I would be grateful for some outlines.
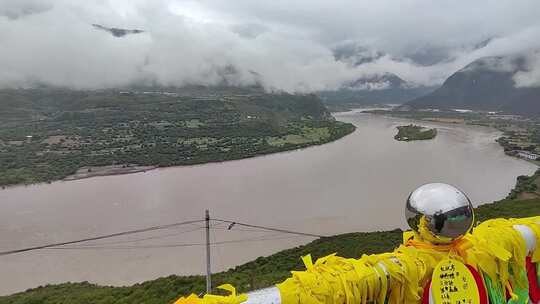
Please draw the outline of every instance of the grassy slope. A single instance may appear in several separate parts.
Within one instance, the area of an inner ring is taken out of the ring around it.
[[[362,255],[390,251],[401,242],[401,230],[392,231],[363,233],[348,233],[314,241],[306,245],[282,251],[267,257],[261,257],[255,260],[225,272],[215,274],[213,278],[215,286],[225,282],[233,284],[242,291],[270,286],[287,278],[290,270],[304,269],[300,260],[301,256],[311,253],[315,258],[336,252],[341,256],[348,257],[358,257]],[[198,293],[204,292],[205,284],[204,277],[198,276],[180,277],[176,275],[126,287],[107,287],[86,283],[69,283],[42,287],[5,297],[0,297],[0,304],[62,303],[66,304],[107,303],[170,303],[180,296],[193,292]],[[497,202],[480,206],[476,209],[477,220],[481,221],[497,217],[523,217],[540,215],[540,199],[522,200],[512,200],[508,199]]]

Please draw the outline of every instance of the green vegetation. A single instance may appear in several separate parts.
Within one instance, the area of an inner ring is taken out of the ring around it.
[[[432,139],[437,135],[437,131],[435,128],[431,129],[428,129],[421,126],[411,124],[406,126],[397,126],[398,134],[394,138],[399,141],[427,140]]]
[[[312,142],[322,142],[331,137],[330,131],[327,127],[317,128],[313,128],[303,127],[299,134],[292,134],[284,136],[272,137],[267,139],[268,143],[272,146],[297,145],[304,144],[308,144]]]
[[[402,242],[402,230],[393,230],[382,232],[356,233],[344,234],[316,240],[306,245],[282,251],[267,257],[260,257],[253,261],[236,267],[227,271],[213,275],[214,286],[223,283],[231,283],[241,291],[247,291],[270,286],[280,282],[290,276],[290,270],[304,270],[300,257],[309,253],[315,258],[334,253],[346,257],[357,258],[364,254],[371,254],[391,251]],[[44,286],[9,296],[0,297],[0,304],[31,304],[35,303],[50,304],[101,304],[124,303],[166,304],[171,303],[180,296],[192,293],[202,293],[205,289],[205,280],[203,276],[171,276],[126,287],[119,287],[99,286],[86,282]],[[508,198],[503,200],[489,204],[482,205],[476,208],[476,220],[481,221],[498,217],[508,218],[513,217],[524,217],[540,215],[540,198],[522,200]],[[527,186],[523,187],[524,177],[519,177],[514,193],[521,195],[531,190]],[[540,175],[540,171],[533,176],[535,183]]]
[[[342,137],[354,131],[353,125],[335,120],[317,97],[313,95],[267,94],[256,88],[214,88],[192,87],[181,89],[169,89],[165,91],[132,91],[120,92],[111,90],[91,91],[76,91],[53,89],[0,90],[0,186],[46,182],[62,179],[74,174],[81,168],[88,168],[88,173],[101,170],[97,167],[114,166],[116,175],[124,168],[131,173],[135,167],[159,167],[196,164],[252,157],[258,155],[295,149],[326,143]]]
[[[515,199],[523,199],[540,198],[539,184],[540,182],[540,170],[538,170],[531,176],[527,176],[523,175],[517,177],[517,183],[514,189],[510,193],[506,198],[512,200]]]
[[[503,218],[514,218],[535,216],[540,215],[540,193],[538,193],[538,183],[540,183],[540,168],[532,176],[518,176],[516,184],[505,199],[489,204],[485,204],[477,207],[475,213],[477,221],[483,221],[488,219],[500,217]]]

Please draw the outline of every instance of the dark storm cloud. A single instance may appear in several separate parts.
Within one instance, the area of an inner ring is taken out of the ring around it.
[[[111,87],[146,81],[165,85],[214,84],[224,81],[224,71],[234,70],[234,75],[227,74],[227,82],[234,84],[262,83],[266,88],[293,91],[310,91],[336,87],[367,75],[381,75],[387,71],[413,83],[430,85],[440,83],[452,73],[478,58],[486,56],[527,53],[529,69],[514,77],[518,86],[538,85],[539,59],[535,50],[540,49],[540,0],[465,1],[393,0],[368,1],[348,0],[286,0],[263,1],[241,0],[230,1],[214,0],[96,0],[82,1],[60,0],[0,0],[0,86],[27,86],[36,83],[83,88]],[[142,29],[144,33],[117,38],[104,31],[96,30],[92,24],[121,29]]]

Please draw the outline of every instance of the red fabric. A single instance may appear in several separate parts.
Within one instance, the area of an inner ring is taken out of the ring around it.
[[[529,296],[533,303],[540,303],[540,288],[536,273],[536,265],[532,262],[531,257],[527,257],[526,259],[526,263],[527,275],[529,283]]]
[[[429,304],[430,293],[431,281],[432,280],[428,280],[427,284],[424,287],[422,298],[422,304]]]
[[[468,265],[466,265],[469,270],[473,276],[477,285],[479,292],[480,300],[480,304],[489,304],[488,299],[486,288],[484,284],[483,280],[478,272],[472,266]]]

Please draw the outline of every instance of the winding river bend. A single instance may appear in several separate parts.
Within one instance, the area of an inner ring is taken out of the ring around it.
[[[400,142],[393,140],[397,125],[411,123],[406,120],[349,112],[335,115],[338,119],[354,123],[358,128],[356,132],[336,142],[307,149],[224,163],[162,169],[137,174],[91,178],[82,180],[13,188],[0,191],[0,251],[188,220],[203,218],[205,208],[210,210],[212,217],[327,235],[355,231],[369,231],[404,227],[403,212],[404,200],[411,190],[423,183],[437,181],[451,183],[464,190],[476,204],[503,198],[513,186],[517,175],[534,173],[536,166],[504,155],[501,147],[494,141],[500,134],[492,129],[470,126],[429,123],[424,125],[438,128],[438,136],[432,141]],[[98,248],[51,249],[0,257],[0,294],[6,294],[45,284],[72,281],[89,281],[102,284],[124,285],[172,274],[204,273],[204,246],[183,246],[204,242],[200,223],[153,233],[93,242]],[[212,242],[226,242],[213,246],[213,270],[218,271],[287,248],[311,241],[310,237],[292,237],[286,235],[235,228],[228,230],[226,225],[217,225],[212,230]]]

